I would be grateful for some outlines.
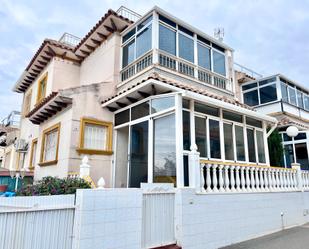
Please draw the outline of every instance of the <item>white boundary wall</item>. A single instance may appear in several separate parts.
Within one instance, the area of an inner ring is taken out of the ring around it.
[[[178,243],[184,249],[210,249],[225,246],[271,233],[285,228],[298,225],[309,222],[309,192],[280,192],[276,193],[212,194],[196,194],[194,190],[190,189],[178,189],[176,196],[176,236]]]

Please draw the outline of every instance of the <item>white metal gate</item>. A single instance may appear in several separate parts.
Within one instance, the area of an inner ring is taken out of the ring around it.
[[[149,248],[172,244],[176,242],[175,239],[175,224],[174,220],[175,198],[175,192],[150,192],[143,194],[143,198],[142,231],[142,248]]]
[[[50,196],[48,198],[30,197],[0,198],[0,249],[72,249],[72,239],[74,215],[74,196],[58,196],[54,198]]]

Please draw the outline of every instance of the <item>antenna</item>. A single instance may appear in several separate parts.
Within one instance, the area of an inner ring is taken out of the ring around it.
[[[219,28],[215,28],[214,31],[214,37],[217,39],[222,42],[224,37],[224,28],[222,27],[217,27]]]

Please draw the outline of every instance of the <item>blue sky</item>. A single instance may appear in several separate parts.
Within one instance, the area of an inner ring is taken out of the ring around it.
[[[66,31],[82,38],[109,8],[117,10],[119,6],[124,5],[142,14],[146,12],[155,5],[160,7],[183,20],[211,35],[215,27],[224,27],[225,31],[224,42],[235,49],[235,61],[265,75],[276,73],[281,73],[305,86],[309,87],[309,81],[307,73],[309,72],[309,1],[305,0],[298,1],[288,0],[203,0],[197,1],[168,0],[154,1],[134,0],[130,1],[112,0],[52,0],[39,1],[35,0],[0,0],[0,119],[14,109],[19,110],[23,95],[13,93],[11,89],[40,45],[44,38],[58,39]]]

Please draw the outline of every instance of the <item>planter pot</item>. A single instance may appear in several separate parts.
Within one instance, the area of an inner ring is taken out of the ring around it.
[[[0,192],[6,192],[8,186],[6,185],[0,185]]]

